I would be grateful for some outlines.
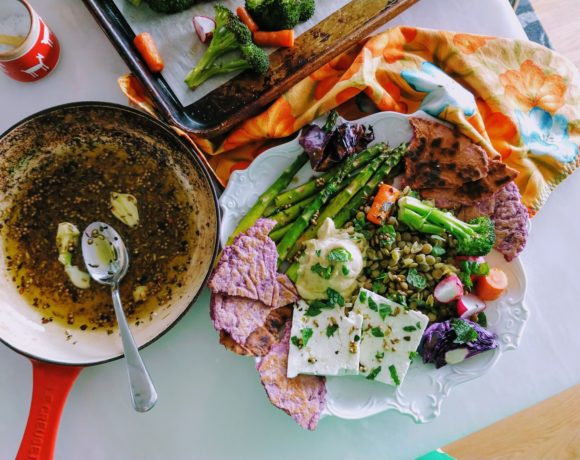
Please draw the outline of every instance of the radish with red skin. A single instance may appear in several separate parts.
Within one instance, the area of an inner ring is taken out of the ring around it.
[[[485,302],[476,296],[472,294],[466,294],[459,299],[457,303],[457,312],[460,318],[469,318],[485,310],[487,306]]]
[[[210,42],[212,38],[215,27],[215,22],[212,18],[205,16],[193,16],[193,24],[197,35],[201,42],[205,44]]]
[[[434,296],[437,301],[441,303],[449,303],[460,298],[463,294],[463,285],[461,281],[457,275],[453,274],[448,276],[442,280],[438,283],[434,290]]]

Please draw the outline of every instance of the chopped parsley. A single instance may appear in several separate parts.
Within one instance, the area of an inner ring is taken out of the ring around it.
[[[381,361],[384,357],[384,351],[379,351],[375,353],[375,358],[377,361]]]
[[[375,280],[372,284],[372,290],[373,292],[378,293],[383,286],[383,284],[379,281]]]
[[[335,325],[331,325],[327,326],[326,331],[326,336],[328,337],[332,337],[339,327],[336,323]]]
[[[473,342],[478,339],[478,335],[476,330],[468,323],[462,319],[454,319],[451,323],[453,329],[457,336],[453,343],[461,344],[465,344]]]
[[[341,268],[342,273],[344,276],[348,276],[350,272],[349,268],[345,265],[343,264]]]
[[[320,264],[321,263],[316,263],[315,265],[311,266],[311,271],[317,274],[322,278],[327,280],[331,278],[332,268],[333,267],[325,267]]]
[[[369,308],[373,311],[378,312],[378,306],[374,300],[369,296],[368,300],[368,304]]]
[[[375,337],[384,337],[384,334],[380,327],[373,327],[371,330],[371,335],[373,335]]]
[[[367,299],[367,295],[366,291],[361,290],[359,294],[359,299],[361,302],[365,302]]]
[[[345,301],[342,295],[335,290],[331,288],[327,288],[327,294],[329,302],[329,304],[334,306],[335,305],[344,306],[345,302]]]
[[[388,369],[389,369],[390,374],[393,381],[397,387],[401,383],[397,373],[396,367],[394,365],[390,365]]]
[[[485,313],[484,312],[480,312],[477,316],[477,323],[483,327],[487,327],[487,317]]]
[[[368,227],[368,223],[365,217],[360,217],[362,218],[356,218],[353,220],[353,224],[354,230],[358,233],[362,234],[364,237],[368,239],[370,235],[370,233],[367,229]]]
[[[377,231],[377,234],[381,235],[385,235],[387,237],[384,239],[382,239],[380,244],[381,246],[385,246],[393,243],[396,239],[396,232],[394,226],[389,224],[387,224],[379,227]]]
[[[370,380],[374,380],[377,377],[381,371],[381,366],[379,366],[375,368],[371,370],[371,371],[367,376],[366,378]]]
[[[360,336],[359,335],[355,335],[354,337],[354,341],[357,342],[360,340]]]
[[[427,280],[425,276],[419,273],[415,268],[409,269],[406,279],[409,285],[416,289],[424,289],[427,284]]]
[[[418,355],[418,352],[416,351],[412,351],[410,352],[409,353],[409,358],[412,362]]]
[[[417,330],[417,327],[413,325],[408,325],[410,326],[404,326],[402,329],[406,332],[412,332]]]
[[[352,256],[350,252],[343,248],[335,248],[328,252],[327,258],[329,262],[346,262],[351,260]]]
[[[313,332],[312,328],[303,328],[301,332],[302,338],[302,342],[303,346],[306,346],[313,334]]]
[[[407,303],[406,296],[398,292],[397,293],[388,295],[388,298],[394,302],[401,305],[406,308],[408,307]]]
[[[297,348],[301,349],[303,345],[302,344],[302,340],[295,336],[292,336],[291,339],[291,343],[297,347]]]
[[[305,313],[305,317],[306,316],[314,317],[318,315],[322,312],[322,310],[335,308],[333,307],[335,306],[331,305],[330,305],[323,301],[319,300],[314,300],[309,306],[309,307]]]
[[[382,303],[379,305],[379,309],[378,311],[380,316],[383,321],[387,318],[386,317],[390,315],[392,311],[391,307],[387,304]]]
[[[446,252],[446,251],[443,247],[439,246],[433,246],[431,253],[434,257],[439,257],[445,254]]]
[[[316,256],[319,257],[321,256],[321,252],[323,252],[319,249],[315,251]]]

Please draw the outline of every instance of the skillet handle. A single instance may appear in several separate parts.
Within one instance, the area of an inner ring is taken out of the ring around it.
[[[82,368],[52,364],[31,360],[33,368],[33,386],[32,397],[28,420],[18,453],[15,460],[49,460],[53,458],[60,419],[68,394]]]

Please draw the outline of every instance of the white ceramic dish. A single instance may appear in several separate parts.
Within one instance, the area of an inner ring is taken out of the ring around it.
[[[524,303],[526,280],[524,269],[518,258],[510,263],[505,261],[502,255],[494,251],[487,258],[491,266],[501,267],[509,277],[509,289],[500,300],[487,303],[488,328],[498,336],[499,348],[476,356],[456,365],[448,365],[438,369],[431,365],[426,365],[418,360],[413,363],[402,385],[397,388],[357,377],[332,377],[327,379],[327,400],[325,414],[347,419],[357,419],[367,417],[391,409],[410,416],[417,422],[426,422],[438,416],[443,401],[455,386],[483,375],[497,362],[503,352],[517,348],[530,313]],[[260,195],[302,151],[296,139],[264,152],[246,170],[234,172],[220,200],[222,219],[220,238],[223,246],[242,217],[251,207]],[[392,147],[411,140],[412,131],[407,118],[414,116],[435,120],[423,112],[407,115],[390,112],[382,112],[360,119],[360,123],[373,126],[375,133],[375,142],[387,142]],[[293,187],[307,180],[314,173],[307,164],[299,173]]]

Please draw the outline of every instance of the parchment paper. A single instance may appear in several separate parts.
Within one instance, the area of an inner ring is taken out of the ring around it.
[[[183,81],[188,72],[192,69],[205,50],[207,45],[202,44],[195,33],[192,20],[195,15],[214,16],[214,10],[213,5],[217,2],[203,2],[183,12],[171,15],[155,13],[144,2],[138,7],[134,7],[126,0],[113,0],[136,34],[143,32],[148,32],[153,36],[165,63],[165,69],[161,73],[180,102],[185,106],[190,105],[234,77],[235,73],[215,77],[207,81],[203,85],[191,91]],[[318,0],[315,15],[308,21],[298,25],[295,29],[296,36],[307,30],[349,2],[351,0]],[[219,2],[233,11],[239,6],[244,4],[244,0],[224,0]],[[275,49],[268,49],[269,53]]]

